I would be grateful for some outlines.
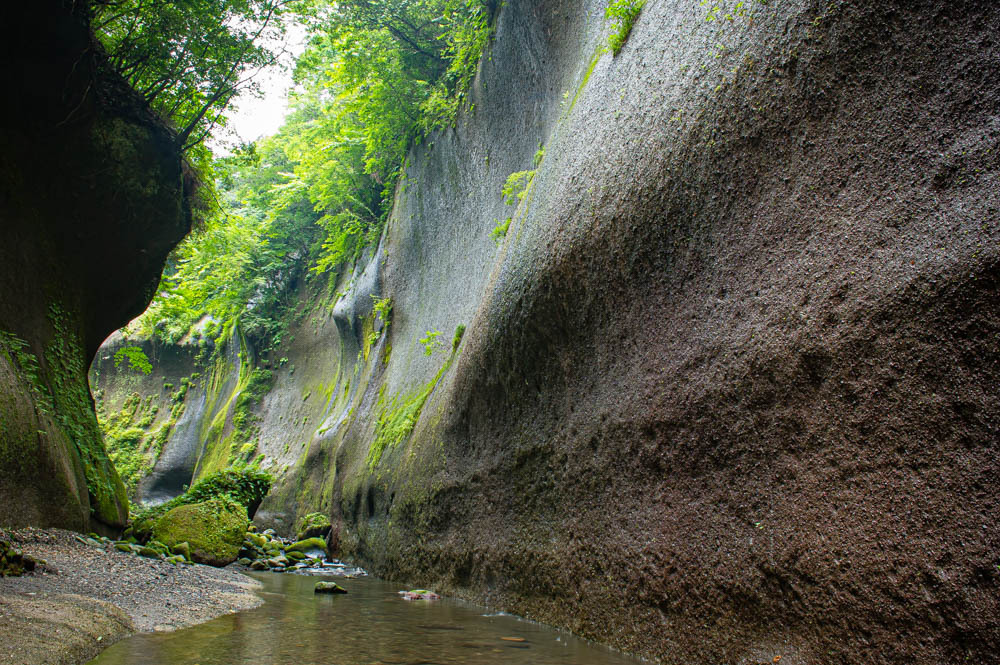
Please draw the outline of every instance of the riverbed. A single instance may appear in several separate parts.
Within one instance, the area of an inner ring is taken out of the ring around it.
[[[293,574],[253,573],[263,586],[257,592],[265,601],[259,608],[223,616],[199,625],[167,633],[138,634],[115,644],[92,661],[90,665],[475,665],[634,665],[640,661],[546,626],[454,599],[405,601],[398,593],[402,587],[369,577],[353,579],[331,578],[349,592],[343,595],[316,595],[313,590],[316,582],[328,578]]]

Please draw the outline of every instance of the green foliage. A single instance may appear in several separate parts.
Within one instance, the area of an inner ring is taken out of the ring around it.
[[[133,370],[143,374],[148,375],[152,372],[152,364],[140,346],[130,346],[124,347],[115,352],[113,359],[116,368],[120,368],[121,364],[127,359],[130,368]]]
[[[257,432],[257,417],[252,413],[252,409],[270,389],[273,383],[273,374],[270,370],[255,368],[251,372],[244,387],[235,401],[232,412],[233,431],[230,444],[234,448],[240,446],[237,453],[238,459],[232,461],[245,463],[251,459],[256,451],[256,443],[252,443],[251,439]]]
[[[710,0],[701,0],[700,5],[707,8],[705,20],[711,22],[718,20],[734,21],[737,17],[741,18],[746,17],[748,13],[747,4],[746,0],[738,0],[730,10],[725,7],[727,3]],[[757,0],[761,5],[767,5],[767,0]]]
[[[421,411],[437,382],[437,376],[435,380],[423,387],[414,394],[393,399],[381,409],[376,420],[375,431],[375,437],[370,447],[367,457],[369,467],[374,468],[378,463],[387,447],[396,445],[409,436],[415,426]]]
[[[537,169],[511,173],[502,187],[501,194],[505,204],[517,206],[527,197],[532,188]],[[514,217],[508,217],[502,222],[498,223],[490,233],[490,238],[498,244],[506,235]],[[533,159],[536,167],[540,164],[544,157],[544,149],[540,148]]]
[[[424,348],[424,355],[431,356],[435,350],[444,350],[444,343],[438,339],[441,333],[440,331],[427,331],[424,337],[419,340],[419,342]]]
[[[413,431],[424,405],[443,375],[451,365],[455,357],[454,352],[439,370],[433,379],[413,393],[400,396],[394,396],[387,402],[381,396],[377,406],[378,413],[375,425],[375,436],[372,442],[366,460],[372,470],[377,465],[386,449],[399,444]]]
[[[178,130],[178,143],[185,149],[199,144],[215,127],[226,124],[225,112],[235,95],[244,88],[256,89],[252,77],[261,68],[274,62],[276,56],[261,43],[277,41],[283,30],[278,18],[285,0],[191,0],[163,2],[156,0],[100,0],[92,4],[92,27],[108,54],[111,64],[148,103]]]
[[[461,343],[463,337],[466,330],[466,326],[464,324],[460,324],[456,327],[452,342],[452,352],[456,351]]]
[[[179,341],[207,314],[225,330],[237,320],[260,352],[278,347],[286,334],[290,289],[305,264],[313,275],[325,275],[332,286],[341,267],[357,260],[381,235],[407,150],[427,132],[453,122],[491,34],[490,19],[496,8],[494,0],[299,0],[293,8],[307,23],[311,42],[295,66],[296,88],[285,123],[279,133],[212,163],[203,157],[200,171],[214,177],[218,196],[216,213],[172,254],[155,300],[137,324],[139,331],[170,343]],[[274,20],[262,11],[276,0],[243,0],[236,4],[213,0],[191,0],[190,8],[169,11],[182,51],[176,67],[193,66],[190,49],[216,39],[228,44],[255,25],[270,30]],[[225,23],[219,35],[187,43],[189,27],[218,21],[222,11],[246,17]],[[141,3],[143,15],[155,15],[157,4],[147,0],[117,0],[112,3],[122,11]],[[163,55],[142,37],[135,59],[148,52],[154,60]],[[125,15],[106,24],[116,40],[125,40],[116,30]],[[256,46],[248,47],[247,61],[268,57]],[[204,115],[203,126],[224,121],[214,111]],[[126,62],[125,41],[115,41],[117,57]],[[214,69],[203,76],[221,86]],[[145,19],[136,19],[145,30]]]
[[[310,4],[310,46],[297,63],[296,78],[301,87],[295,101],[296,114],[312,121],[302,128],[296,154],[299,163],[293,178],[308,191],[327,234],[313,271],[323,273],[354,257],[380,235],[407,149],[424,134],[453,122],[475,72],[477,63],[491,35],[489,6],[480,0],[350,0],[336,3],[314,0]]]
[[[504,200],[507,205],[515,205],[524,199],[527,194],[536,174],[536,170],[530,170],[511,173],[502,187],[501,193]]]
[[[645,0],[612,0],[606,10],[605,16],[613,21],[613,31],[608,40],[608,45],[614,55],[618,54],[625,43],[645,3]]]
[[[123,519],[122,511],[128,507],[125,489],[107,453],[94,411],[84,365],[84,353],[77,324],[72,316],[57,303],[50,303],[48,311],[48,318],[53,332],[52,337],[44,351],[46,380],[37,386],[39,399],[43,409],[50,408],[58,427],[75,448],[80,457],[86,478],[92,513],[102,522],[113,525]]]
[[[142,335],[155,336],[168,343],[176,343],[208,315],[209,319],[199,326],[201,337],[224,338],[239,318],[241,327],[262,352],[279,344],[286,333],[287,321],[283,315],[290,306],[289,289],[302,270],[302,258],[310,256],[321,232],[316,225],[317,217],[305,191],[280,189],[293,165],[279,136],[242,149],[234,155],[217,161],[215,167],[222,208],[227,212],[209,220],[204,226],[186,239],[171,255],[157,296],[135,326]]]
[[[391,320],[392,306],[392,301],[390,297],[380,298],[372,294],[373,304],[373,312],[376,316],[378,318],[383,321],[384,325],[388,326]]]
[[[269,473],[252,467],[228,469],[208,475],[183,494],[163,504],[145,510],[135,515],[133,522],[151,522],[171,509],[184,505],[200,503],[214,499],[221,499],[233,502],[249,510],[255,508],[267,494],[274,479]]]
[[[540,145],[533,158],[533,164],[537,170],[541,163],[544,159],[545,153],[545,149]]]
[[[105,445],[109,456],[122,480],[129,495],[134,494],[139,481],[150,473],[156,463],[172,429],[175,425],[177,416],[173,415],[153,432],[149,430],[154,423],[158,407],[151,404],[151,400],[142,400],[138,393],[133,393],[124,400],[120,411],[108,415],[101,404],[98,409],[98,422],[103,433]]]
[[[494,240],[497,244],[505,237],[512,221],[512,217],[508,217],[502,222],[498,223],[490,233],[490,238]]]

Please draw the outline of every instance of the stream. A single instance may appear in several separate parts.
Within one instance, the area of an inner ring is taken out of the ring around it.
[[[224,616],[195,626],[168,633],[139,634],[114,644],[88,665],[490,665],[635,665],[642,662],[552,628],[454,599],[405,601],[397,593],[402,587],[369,577],[351,579],[290,574],[254,573],[264,587],[257,591],[266,601],[257,609]],[[317,581],[330,579],[348,590],[347,595],[323,595],[312,592]]]

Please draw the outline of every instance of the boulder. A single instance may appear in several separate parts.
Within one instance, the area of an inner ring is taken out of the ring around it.
[[[324,539],[329,533],[331,529],[331,523],[328,517],[321,513],[311,513],[304,516],[299,523],[296,532],[296,540],[300,541],[312,538],[319,538]]]
[[[191,556],[190,547],[190,543],[186,542],[181,542],[174,545],[170,548],[171,552],[176,555],[181,555],[185,559],[190,560]]]
[[[325,555],[326,553],[326,542],[320,538],[313,537],[308,539],[300,540],[286,547],[286,552],[295,552],[310,553],[313,551],[317,550]]]
[[[337,584],[333,582],[317,582],[314,588],[314,593],[341,594],[349,593]]]
[[[185,541],[188,545],[190,559],[195,562],[220,567],[236,561],[248,523],[245,510],[242,506],[217,499],[204,502],[180,506],[169,511],[157,520],[153,527],[153,536],[171,548]]]
[[[19,576],[26,572],[30,572],[34,570],[36,566],[36,560],[13,549],[11,545],[4,541],[0,541],[0,577]]]

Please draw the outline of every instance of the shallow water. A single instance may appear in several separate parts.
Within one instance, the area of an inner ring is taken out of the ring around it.
[[[402,588],[374,578],[345,579],[287,574],[260,573],[252,575],[265,585],[259,592],[266,602],[257,609],[221,617],[199,625],[170,633],[137,635],[119,642],[91,661],[91,665],[480,665],[634,665],[641,662],[551,628],[506,615],[497,614],[465,602],[446,598],[436,601],[405,601],[396,593]],[[314,584],[323,578],[335,581],[350,593],[344,595],[314,595]]]

